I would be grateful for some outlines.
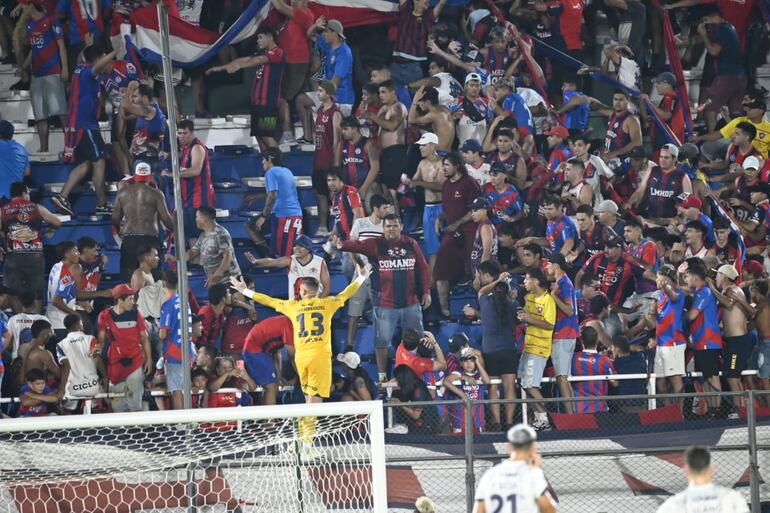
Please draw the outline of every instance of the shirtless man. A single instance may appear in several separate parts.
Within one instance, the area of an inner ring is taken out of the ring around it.
[[[414,100],[408,114],[407,121],[413,124],[428,126],[433,133],[437,135],[438,139],[438,151],[451,152],[455,134],[455,125],[451,113],[448,108],[439,103],[438,92],[435,88],[426,88],[422,85],[415,94]],[[418,114],[419,109],[423,114]]]
[[[122,236],[120,269],[123,280],[130,281],[134,270],[139,266],[137,259],[137,249],[142,246],[150,246],[156,248],[160,255],[162,247],[159,237],[158,218],[169,231],[173,231],[174,225],[172,218],[167,208],[163,194],[148,184],[152,179],[151,169],[148,163],[138,163],[135,170],[133,183],[130,181],[119,190],[115,202],[112,218],[113,225],[118,229]],[[125,223],[121,230],[121,223],[125,216]]]
[[[709,286],[723,309],[722,320],[722,329],[724,338],[723,373],[732,392],[742,392],[741,374],[747,367],[752,351],[752,339],[748,332],[749,319],[753,318],[755,314],[753,307],[748,303],[742,290],[736,283],[739,275],[736,269],[732,265],[726,264],[717,269],[716,284],[710,280]],[[736,399],[736,406],[743,406],[744,400],[739,395]]]
[[[140,247],[136,255],[140,266],[132,273],[130,285],[132,289],[139,290],[147,286],[153,285],[156,281],[152,273],[158,267],[160,259],[157,248],[150,246]]]
[[[361,116],[379,128],[379,142],[381,150],[380,159],[380,174],[378,180],[390,190],[392,204],[397,205],[396,191],[401,179],[401,171],[405,164],[407,148],[405,144],[406,122],[408,112],[404,104],[398,101],[397,94],[397,84],[392,80],[388,79],[379,84],[379,97],[383,105],[376,115],[364,111]]]
[[[422,158],[412,179],[411,183],[412,187],[421,187],[425,189],[425,204],[423,216],[424,245],[424,253],[428,258],[431,275],[435,266],[441,239],[439,220],[443,211],[442,204],[442,189],[445,178],[443,172],[443,159],[437,154],[438,138],[435,134],[425,132],[417,143],[419,147]]]
[[[760,354],[763,355],[763,362],[759,369],[759,379],[764,382],[762,388],[766,390],[770,384],[770,301],[768,297],[769,288],[767,280],[753,281],[749,286],[752,302],[755,306],[756,315],[753,320],[753,324],[758,333]],[[760,395],[760,400],[766,407],[770,405],[770,395]]]
[[[23,362],[21,375],[18,376],[19,384],[23,385],[23,380],[29,370],[37,368],[54,375],[56,378],[60,378],[61,372],[51,352],[46,349],[46,345],[53,336],[53,330],[50,323],[46,320],[39,320],[34,321],[30,329],[33,337],[29,343],[23,344],[19,347],[19,356]]]

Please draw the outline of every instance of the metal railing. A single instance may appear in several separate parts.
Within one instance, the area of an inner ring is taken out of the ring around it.
[[[552,430],[539,432],[538,450],[544,456],[544,470],[559,499],[559,513],[647,512],[654,513],[664,500],[686,488],[687,482],[681,469],[682,453],[690,445],[705,445],[710,447],[715,468],[714,483],[741,491],[754,513],[759,513],[770,506],[770,483],[763,482],[760,472],[770,465],[770,409],[756,409],[755,401],[770,405],[770,392],[749,390],[744,392],[612,396],[587,399],[612,403],[634,400],[640,403],[652,401],[680,401],[688,407],[693,400],[718,397],[726,404],[742,402],[745,406],[739,419],[697,417],[686,415],[674,420],[655,421],[655,412],[642,411],[648,421],[642,422],[639,415],[621,412],[613,406],[608,412],[570,416],[576,418],[594,417],[596,426],[574,425],[559,431],[552,422]],[[490,405],[500,405],[503,419],[503,406],[513,404],[516,409],[516,421],[521,421],[521,412],[532,399],[474,401],[464,398],[452,400],[386,404],[387,416],[401,423],[409,420],[400,408],[404,406],[420,409],[423,416],[437,415],[436,423],[425,419],[424,425],[405,433],[386,433],[386,461],[390,467],[411,468],[425,494],[432,498],[442,513],[468,513],[472,511],[476,483],[486,470],[507,457],[505,433],[484,431],[476,425],[479,407],[485,410],[480,416],[488,418]],[[571,399],[547,398],[539,401],[552,413],[560,403],[587,400],[580,397]],[[462,432],[447,431],[443,418],[455,418],[462,427]]]

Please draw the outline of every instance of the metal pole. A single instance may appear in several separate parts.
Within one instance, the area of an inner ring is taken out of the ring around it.
[[[466,474],[465,478],[466,484],[466,507],[467,513],[471,513],[474,505],[475,485],[473,446],[473,428],[474,430],[472,410],[473,404],[469,397],[465,397],[462,406],[464,410],[463,420],[464,424],[465,457],[466,467]]]
[[[747,412],[748,430],[750,482],[751,509],[753,513],[760,513],[760,496],[759,489],[760,479],[757,452],[756,424],[754,398],[754,390],[747,390]]]
[[[158,2],[158,13],[163,61],[164,87],[165,91],[168,116],[167,117],[170,141],[171,164],[173,176],[175,210],[176,220],[175,241],[178,267],[178,292],[180,300],[181,347],[183,372],[183,404],[185,409],[191,409],[190,344],[190,330],[188,314],[189,308],[184,226],[181,192],[181,182],[178,149],[176,141],[175,97],[173,93],[172,70],[169,36],[168,7],[164,2]]]

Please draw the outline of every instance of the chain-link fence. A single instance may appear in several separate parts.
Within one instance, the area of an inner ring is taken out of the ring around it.
[[[653,512],[669,497],[688,487],[683,470],[683,451],[694,444],[711,448],[715,483],[739,491],[750,505],[753,513],[770,512],[770,483],[765,483],[760,470],[770,468],[770,407],[770,392],[747,391],[743,393],[677,394],[650,396],[645,395],[583,399],[542,399],[538,404],[530,398],[513,401],[448,401],[386,404],[386,451],[390,512],[412,512],[415,498],[425,494],[435,502],[439,513],[471,513],[475,484],[487,469],[508,457],[505,434],[501,431],[487,432],[487,428],[496,428],[491,413],[493,405],[499,405],[504,418],[505,406],[515,405],[515,422],[530,418],[541,407],[548,412],[550,428],[539,432],[538,449],[544,460],[544,471],[559,501],[559,511],[568,513]],[[579,411],[594,413],[578,415],[566,413],[568,401]]]

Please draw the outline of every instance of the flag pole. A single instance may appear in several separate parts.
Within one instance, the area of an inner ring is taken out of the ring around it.
[[[157,4],[161,42],[163,66],[164,85],[168,115],[167,119],[169,131],[171,168],[173,176],[175,215],[176,219],[175,240],[178,276],[178,292],[180,300],[180,316],[182,365],[183,405],[185,409],[191,409],[190,340],[190,330],[188,314],[189,306],[183,211],[182,206],[179,160],[176,136],[175,100],[172,79],[172,62],[170,53],[168,7],[163,1]]]

